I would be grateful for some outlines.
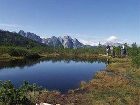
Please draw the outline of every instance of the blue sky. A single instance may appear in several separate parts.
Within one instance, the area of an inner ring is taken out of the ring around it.
[[[0,28],[12,31],[17,31],[21,29],[25,31],[28,31],[36,33],[42,37],[49,37],[53,35],[58,36],[69,35],[73,37],[77,38],[86,43],[92,43],[100,41],[115,39],[122,41],[135,42],[140,43],[140,0],[0,0]]]

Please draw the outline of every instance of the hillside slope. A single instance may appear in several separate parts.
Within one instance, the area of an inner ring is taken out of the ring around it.
[[[30,48],[32,47],[36,47],[45,46],[43,47],[47,46],[43,44],[32,40],[22,36],[16,33],[11,32],[7,31],[0,30],[0,47],[1,45],[8,46],[17,46]]]

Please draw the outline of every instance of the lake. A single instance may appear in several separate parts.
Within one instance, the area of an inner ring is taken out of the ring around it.
[[[35,83],[38,85],[48,89],[49,90],[58,90],[62,92],[65,92],[69,90],[70,89],[75,89],[79,87],[81,81],[88,81],[92,79],[95,73],[106,68],[106,66],[105,62],[99,61],[88,61],[70,60],[54,60],[49,59],[45,60],[29,61],[26,60],[24,61],[13,61],[6,63],[0,63],[0,80],[11,80],[13,84],[17,87],[19,87],[23,82],[23,80],[29,81],[31,83]]]

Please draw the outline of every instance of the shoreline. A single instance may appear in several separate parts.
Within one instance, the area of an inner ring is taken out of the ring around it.
[[[71,90],[64,94],[58,91],[53,91],[43,90],[40,92],[35,92],[34,96],[32,92],[27,95],[27,97],[30,96],[29,98],[35,103],[41,103],[41,102],[53,104],[68,105],[83,105],[87,104],[88,105],[92,105],[94,101],[95,105],[109,104],[107,103],[116,104],[121,104],[124,102],[120,100],[125,100],[125,103],[127,103],[127,105],[138,105],[140,102],[139,103],[140,93],[140,81],[139,77],[140,75],[140,69],[138,69],[134,67],[132,67],[132,63],[130,58],[126,57],[127,58],[114,58],[102,55],[94,55],[86,56],[80,55],[76,56],[70,55],[66,55],[62,57],[72,58],[76,57],[81,59],[83,60],[94,59],[109,60],[109,64],[107,66],[105,70],[97,72],[93,78],[93,79],[87,82],[81,81],[81,85],[77,89]],[[63,55],[53,54],[42,54],[40,59],[51,58],[58,58],[62,56]],[[25,58],[23,57],[14,57],[9,59],[3,60],[3,61],[7,62],[11,60],[22,60]]]
[[[60,92],[54,91],[43,91],[42,94],[38,94],[40,98],[39,99],[39,103],[44,102],[46,102],[52,104],[68,105],[86,105],[84,104],[91,105],[101,105],[109,103],[114,104],[120,104],[124,103],[120,100],[125,100],[128,105],[138,105],[140,102],[139,103],[140,91],[140,85],[138,86],[136,86],[140,80],[138,81],[132,82],[134,81],[136,77],[135,77],[131,79],[130,78],[133,73],[131,75],[132,69],[131,62],[130,58],[116,58],[114,59],[110,58],[111,63],[110,63],[104,71],[100,71],[96,73],[92,80],[91,80],[88,82],[81,81],[81,86],[78,88],[73,90],[69,90],[66,94],[61,94]],[[140,71],[137,70],[139,69],[134,68],[136,73],[136,71],[139,72],[139,77],[140,75]],[[53,99],[51,99],[47,97],[51,97]],[[127,92],[128,93],[130,94],[127,95]],[[131,94],[135,94],[134,96]],[[125,96],[122,95],[126,94]],[[94,104],[92,103],[93,101],[94,103]]]
[[[53,58],[63,58],[61,59],[66,58],[70,59],[69,58],[71,59],[72,58],[84,60],[92,60],[96,59],[103,60],[109,59],[111,58],[105,55],[100,55],[94,54],[88,55],[82,54],[78,55],[70,54],[58,54],[54,53],[52,54],[39,54],[40,57],[38,58],[34,58],[36,57],[29,59],[31,58],[27,58],[23,56],[16,57],[8,55],[9,54],[4,54],[0,56],[0,61],[2,62],[6,62],[14,60],[19,60],[30,59],[28,60],[38,59]]]

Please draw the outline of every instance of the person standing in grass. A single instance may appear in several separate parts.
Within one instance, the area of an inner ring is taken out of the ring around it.
[[[109,56],[110,51],[110,47],[111,46],[107,45],[106,50],[106,55]]]
[[[121,56],[124,57],[126,56],[126,50],[125,45],[122,45],[121,52]]]
[[[112,57],[115,58],[115,47],[113,45],[113,48]]]
[[[112,57],[113,55],[113,46],[110,46],[110,51]]]
[[[113,46],[110,47],[111,55],[114,59],[115,55],[115,47]]]

